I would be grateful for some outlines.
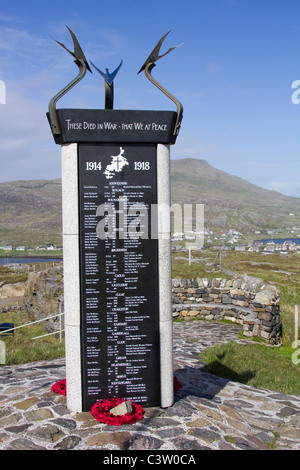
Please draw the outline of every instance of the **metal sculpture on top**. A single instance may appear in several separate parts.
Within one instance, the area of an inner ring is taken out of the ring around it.
[[[56,102],[81,80],[85,75],[87,70],[92,73],[85,56],[74,33],[66,26],[70,33],[73,41],[74,51],[69,50],[63,43],[55,40],[56,42],[75,58],[74,62],[78,66],[79,70],[78,75],[50,100],[48,107],[49,113],[49,119],[51,128],[54,135],[60,135],[61,131],[56,110]],[[169,48],[168,51],[161,55],[159,55],[160,49],[163,42],[170,31],[159,40],[159,41],[141,68],[138,73],[142,72],[144,70],[147,78],[176,104],[177,108],[177,118],[174,129],[173,135],[178,135],[181,123],[183,112],[182,104],[169,92],[152,77],[151,72],[156,65],[157,61],[179,46]],[[105,81],[105,109],[113,109],[113,103],[114,95],[113,82],[124,61],[122,59],[119,65],[111,74],[108,68],[106,68],[104,73],[100,70],[91,62],[91,64],[104,79]]]
[[[77,76],[58,93],[53,97],[49,103],[48,107],[49,111],[50,124],[52,129],[53,134],[59,135],[61,132],[56,112],[56,102],[74,86],[85,76],[87,69],[92,73],[85,56],[74,33],[70,29],[68,26],[66,26],[70,32],[73,42],[74,52],[70,51],[62,42],[55,41],[75,58],[75,64],[79,67],[79,72]]]
[[[141,68],[138,73],[142,72],[144,70],[147,78],[176,104],[177,108],[177,119],[174,130],[174,135],[178,135],[181,123],[183,112],[183,107],[181,103],[170,93],[155,80],[151,75],[152,69],[156,66],[155,62],[166,55],[173,50],[181,45],[181,44],[168,49],[168,51],[161,55],[159,55],[160,49],[163,42],[170,31],[164,35],[159,41],[145,62]]]
[[[110,73],[108,68],[105,69],[105,73],[100,70],[90,61],[91,64],[104,79],[105,81],[105,109],[113,109],[114,89],[114,85],[113,83],[114,79],[122,65],[123,64],[123,60],[122,59],[119,65],[114,71],[114,72]]]

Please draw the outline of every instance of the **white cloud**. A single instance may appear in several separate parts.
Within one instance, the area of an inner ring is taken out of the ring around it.
[[[213,75],[217,74],[221,69],[221,65],[217,62],[210,62],[205,66],[205,70],[208,74]]]
[[[46,116],[47,109],[41,104],[27,97],[19,90],[8,87],[6,104],[0,106],[0,147],[1,181],[8,181],[18,179],[38,179],[43,178],[50,179],[60,177],[60,165],[57,149],[54,143]]]
[[[171,146],[170,153],[171,151],[171,157],[175,159],[180,158],[199,158],[204,159],[208,161],[214,157],[220,154],[221,150],[217,144],[206,144],[201,142],[196,138],[183,134],[179,135],[174,146]]]
[[[15,18],[8,16],[2,12],[0,12],[0,20],[3,21],[11,22],[14,21],[15,23],[16,19]]]
[[[286,195],[296,197],[300,197],[300,183],[289,181],[290,182],[284,181],[273,181],[269,183],[268,183],[266,187],[268,189],[274,190]]]

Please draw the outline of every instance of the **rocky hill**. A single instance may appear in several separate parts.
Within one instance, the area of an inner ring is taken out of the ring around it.
[[[43,180],[16,181],[0,183],[0,244],[25,245],[33,245],[34,246],[49,243],[61,244],[61,224],[62,220],[61,199],[61,179],[49,181]]]
[[[256,229],[273,228],[282,228],[300,223],[300,198],[294,198],[283,195],[277,192],[264,189],[250,183],[245,180],[214,168],[205,161],[196,159],[171,160],[172,201],[178,203],[203,203],[205,210],[205,226],[214,230],[234,228],[244,233],[252,232]],[[33,246],[48,243],[61,244],[61,223],[62,219],[61,206],[61,179],[48,181],[44,180],[17,181],[0,183],[0,245],[7,244]],[[291,218],[290,213],[296,214]]]
[[[181,159],[172,161],[172,200],[177,203],[186,202],[200,203],[204,204],[205,214],[205,224],[214,230],[235,228],[243,233],[252,232],[256,229],[283,228],[300,223],[300,198],[288,197],[277,192],[261,188],[243,179],[214,168],[205,161],[196,159]]]

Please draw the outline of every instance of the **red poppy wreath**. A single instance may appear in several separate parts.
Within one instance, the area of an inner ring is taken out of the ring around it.
[[[64,380],[60,380],[53,385],[52,384],[51,391],[53,392],[62,395],[66,395],[66,379],[62,379]]]
[[[123,398],[113,398],[109,399],[101,400],[93,405],[91,409],[91,413],[94,418],[98,421],[107,424],[112,425],[119,426],[123,424],[131,424],[143,418],[143,409],[141,405],[136,404],[132,402],[132,411],[130,414],[129,412],[123,415],[112,415],[109,411],[113,408],[124,402],[126,400]]]
[[[175,393],[181,389],[182,387],[182,385],[180,381],[179,382],[176,376],[174,376],[174,393]]]

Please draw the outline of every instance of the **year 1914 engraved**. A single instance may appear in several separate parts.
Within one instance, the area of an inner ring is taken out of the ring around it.
[[[102,168],[101,162],[92,162],[88,161],[90,162],[86,162],[86,170],[101,170]]]
[[[134,162],[134,170],[150,170],[150,162],[147,161],[143,162],[137,161],[139,162]]]

